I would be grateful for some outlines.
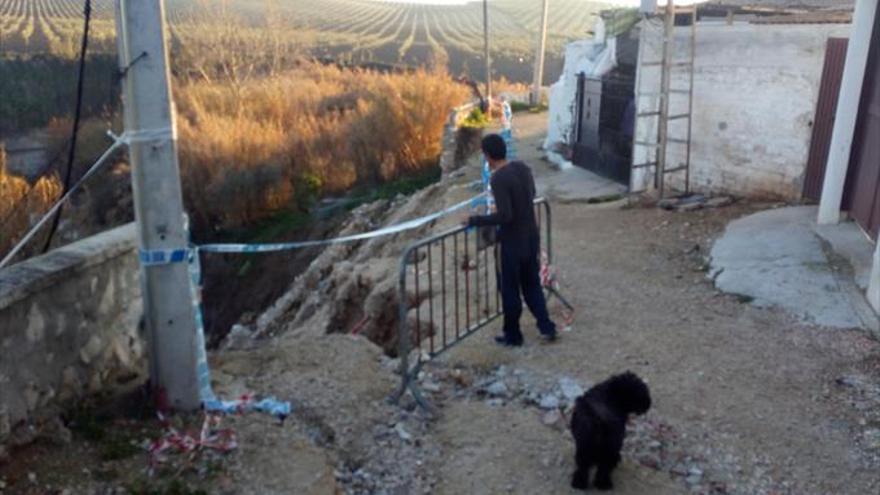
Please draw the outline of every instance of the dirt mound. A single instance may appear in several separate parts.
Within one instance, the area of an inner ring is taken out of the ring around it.
[[[457,222],[457,217],[444,219],[415,230],[354,243],[332,245],[318,255],[280,298],[250,326],[238,325],[224,344],[225,349],[248,348],[254,339],[262,339],[286,333],[302,335],[349,334],[363,335],[378,345],[390,356],[396,355],[399,313],[399,297],[397,287],[400,264],[400,255],[408,244],[427,235],[429,231],[449,227]],[[360,233],[426,215],[460,201],[473,193],[463,186],[468,178],[460,176],[455,179],[448,178],[409,197],[400,196],[391,202],[383,200],[363,205],[352,212],[350,219],[339,232],[340,236]],[[422,303],[428,294],[421,294],[418,299],[414,294],[408,294],[409,306],[414,307]],[[424,321],[425,334],[430,334],[431,322]]]
[[[427,443],[414,444],[413,438],[428,429],[424,418],[388,404],[386,399],[397,383],[392,363],[380,350],[362,337],[337,335],[296,335],[289,333],[275,339],[271,344],[246,351],[221,353],[214,361],[214,380],[221,395],[233,397],[252,389],[292,400],[294,413],[282,426],[269,418],[252,415],[229,418],[239,435],[242,447],[231,459],[228,467],[231,477],[216,480],[218,490],[227,493],[290,493],[290,487],[297,487],[297,493],[375,493],[379,486],[391,493],[421,493],[434,482],[422,466],[424,457],[432,453]]]

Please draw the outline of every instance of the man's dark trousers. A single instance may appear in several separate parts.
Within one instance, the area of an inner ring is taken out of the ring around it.
[[[504,317],[504,335],[509,343],[517,345],[524,341],[519,322],[522,311],[522,302],[520,293],[537,321],[538,327],[542,334],[549,335],[555,334],[555,324],[550,320],[540,279],[539,253],[540,245],[540,236],[534,235],[527,238],[500,241],[501,280],[500,284]]]

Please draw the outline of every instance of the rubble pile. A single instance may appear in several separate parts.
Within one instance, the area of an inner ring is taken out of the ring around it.
[[[868,376],[860,374],[849,374],[837,378],[835,382],[837,386],[844,390],[848,397],[848,405],[859,415],[858,424],[861,430],[858,436],[858,445],[864,454],[872,457],[875,463],[880,463],[880,383],[872,380]]]
[[[568,431],[568,421],[575,402],[592,384],[578,381],[569,376],[544,373],[522,368],[513,368],[503,365],[485,374],[472,370],[460,368],[450,368],[441,363],[432,364],[431,369],[420,374],[419,381],[421,387],[434,401],[459,400],[481,400],[491,407],[521,407],[537,409],[536,420],[566,436],[571,435]],[[712,479],[709,473],[714,472],[702,453],[687,452],[677,429],[661,420],[654,412],[630,421],[624,446],[624,456],[643,466],[666,473],[681,480],[693,494],[758,493],[746,491],[731,490],[727,483]]]
[[[408,243],[426,233],[431,224],[416,231],[403,235],[384,236],[361,242],[333,245],[324,250],[292,284],[289,290],[251,325],[236,324],[223,344],[223,349],[247,349],[257,339],[271,337],[287,332],[352,333],[365,336],[393,357],[397,351],[398,301],[397,284],[400,254]],[[410,197],[399,196],[392,201],[382,200],[360,206],[352,211],[350,219],[339,233],[340,236],[364,232],[428,214],[443,206],[445,193],[452,188],[449,184],[442,182],[425,189]],[[414,308],[430,294],[421,294],[418,302],[411,293],[409,305]],[[431,329],[431,322],[422,321],[424,328]]]
[[[734,198],[727,196],[720,196],[708,197],[701,194],[693,194],[689,195],[659,200],[657,206],[662,209],[686,212],[693,211],[705,208],[718,208],[727,206],[734,203]]]

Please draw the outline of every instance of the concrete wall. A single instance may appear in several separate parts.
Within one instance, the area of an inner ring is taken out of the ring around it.
[[[840,24],[794,25],[701,24],[697,28],[696,59],[694,77],[694,112],[691,165],[691,185],[697,191],[789,199],[800,199],[822,71],[827,37],[848,37],[849,26]],[[659,29],[647,29],[642,61],[660,60]],[[643,92],[659,87],[659,67],[640,67]],[[676,32],[675,51],[679,59],[687,57],[690,27],[681,27]],[[654,141],[656,122],[641,118],[638,140]],[[670,144],[667,167],[672,168],[684,163],[685,156],[680,145]],[[684,95],[671,95],[671,114],[686,113],[688,98]],[[672,88],[687,87],[688,71],[677,67],[673,72]],[[686,119],[670,123],[670,137],[686,137]],[[643,96],[639,101],[639,112],[647,112],[657,108],[657,98]],[[634,152],[636,162],[653,161],[653,156],[645,147],[637,146]],[[633,189],[641,189],[650,178],[635,172]]]
[[[0,445],[26,443],[39,434],[41,425],[53,419],[76,399],[141,379],[145,376],[145,344],[139,330],[142,307],[134,225],[130,224],[83,240],[0,271]]]

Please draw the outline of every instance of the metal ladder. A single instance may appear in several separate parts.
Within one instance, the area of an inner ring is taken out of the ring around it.
[[[668,174],[684,172],[684,195],[690,194],[690,166],[692,127],[694,66],[696,42],[697,4],[684,7],[676,7],[673,0],[668,0],[667,5],[656,13],[644,15],[639,36],[638,58],[640,67],[635,84],[635,109],[633,140],[633,171],[640,169],[654,169],[654,188],[658,191],[660,199],[666,198],[671,189],[666,184]],[[690,46],[687,60],[676,60],[674,52],[676,14],[691,14]],[[644,61],[645,48],[651,22],[658,20],[663,23],[662,46],[662,55],[659,61]],[[660,85],[659,90],[642,91],[643,76],[641,68],[661,66]],[[670,144],[685,146],[685,162],[672,168],[667,168],[667,151]],[[654,141],[640,141],[640,131],[645,119],[657,119],[657,133]],[[686,68],[689,72],[687,88],[671,88],[672,71],[676,68]],[[687,95],[687,112],[670,115],[670,101],[673,94]],[[669,137],[669,121],[687,120],[687,132],[684,138]],[[635,163],[637,146],[653,149],[653,158],[641,163]],[[641,97],[657,97],[658,107],[639,112]],[[632,193],[646,193],[648,189],[630,191]]]

